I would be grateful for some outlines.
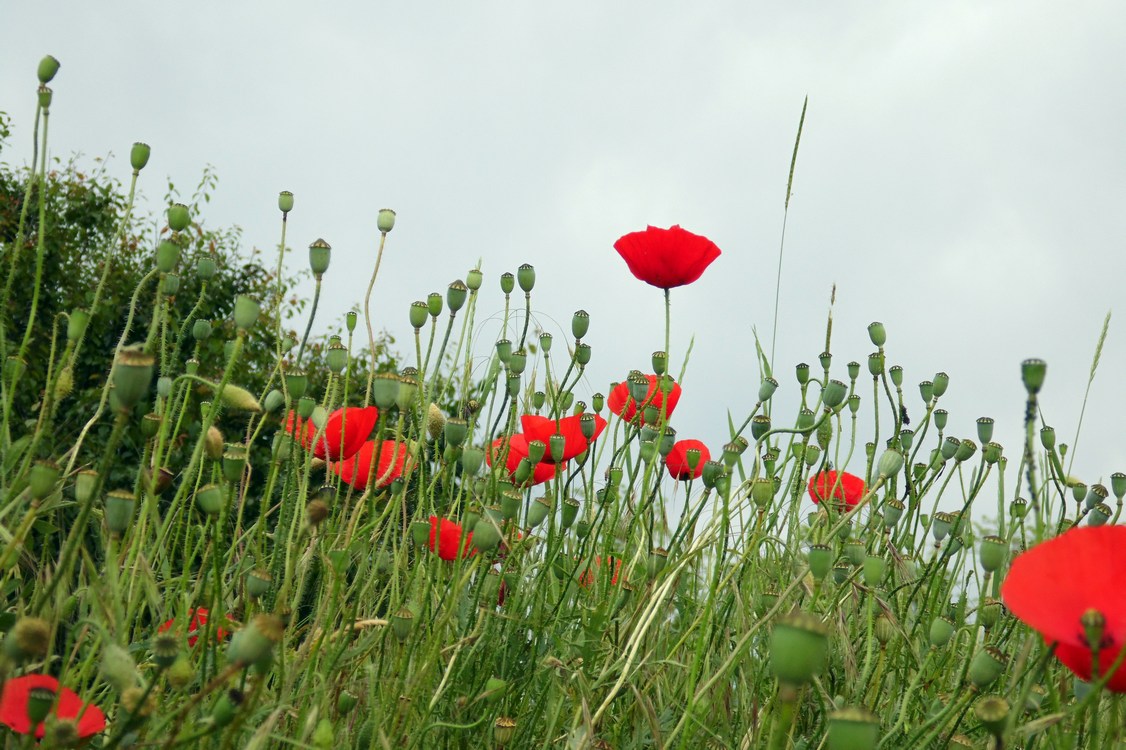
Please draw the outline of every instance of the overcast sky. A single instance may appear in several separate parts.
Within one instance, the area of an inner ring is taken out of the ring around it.
[[[129,144],[146,140],[154,152],[141,181],[150,198],[160,199],[167,178],[188,187],[210,163],[221,180],[204,219],[211,226],[239,224],[247,244],[271,249],[278,240],[277,191],[287,188],[297,196],[289,231],[294,267],[304,267],[307,243],[322,235],[335,248],[318,328],[336,331],[346,310],[361,304],[376,246],[375,213],[385,205],[399,212],[372,303],[378,321],[408,350],[408,304],[462,276],[482,256],[486,282],[478,320],[503,308],[497,277],[527,261],[537,268],[534,310],[560,341],[575,309],[589,310],[594,356],[581,399],[647,364],[662,340],[660,291],[634,280],[611,246],[625,232],[677,223],[716,242],[724,253],[694,286],[673,290],[673,361],[696,339],[675,424],[681,437],[701,436],[716,452],[726,439],[727,409],[741,422],[758,390],[752,328],[769,340],[786,179],[802,100],[810,96],[785,240],[776,367],[782,385],[775,419],[796,406],[793,364],[816,361],[823,348],[830,287],[837,284],[833,345],[835,377],[872,350],[865,327],[872,319],[886,322],[889,363],[903,365],[912,413],[922,413],[916,384],[941,369],[950,374],[948,434],[973,438],[977,416],[991,416],[1015,470],[1024,400],[1018,364],[1033,355],[1050,363],[1042,407],[1064,442],[1071,443],[1096,341],[1107,310],[1115,311],[1085,421],[1074,473],[1089,483],[1126,469],[1123,314],[1115,308],[1126,285],[1126,46],[1126,5],[1113,1],[726,3],[617,2],[541,3],[200,2],[188,4],[0,0],[0,108],[16,118],[10,159],[29,157],[36,63],[47,52],[61,60],[50,124],[53,154],[116,155],[112,171],[126,179]]]

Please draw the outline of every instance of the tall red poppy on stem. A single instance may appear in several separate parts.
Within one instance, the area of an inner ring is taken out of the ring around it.
[[[507,456],[505,460],[509,481],[515,481],[515,474],[521,461],[529,456],[528,437],[523,434],[518,433],[511,436],[508,441]],[[537,485],[552,479],[556,474],[558,469],[563,467],[565,462],[558,465],[542,460],[533,467],[532,477],[524,484]],[[505,453],[505,438],[495,439],[486,453],[486,462],[490,466]]]
[[[584,587],[589,587],[595,583],[597,573],[602,565],[604,559],[600,556],[595,556],[591,561],[589,566],[581,573],[578,579],[578,583]],[[610,585],[615,587],[618,583],[622,566],[622,559],[613,556],[606,558],[607,565],[612,565],[612,570],[608,569],[606,572],[610,579]]]
[[[574,415],[557,420],[537,415],[521,415],[521,423],[524,430],[523,434],[527,441],[539,440],[549,446],[542,461],[548,463],[554,463],[550,449],[550,438],[557,433],[565,437],[565,445],[562,460],[564,462],[576,457],[588,448],[590,443],[598,437],[607,425],[607,421],[598,414],[594,414],[595,429],[589,441],[581,432],[581,415]]]
[[[615,242],[614,247],[624,260],[635,277],[649,284],[666,290],[695,282],[703,272],[721,253],[718,247],[708,238],[688,232],[677,224],[667,229],[650,226],[645,230],[624,235]]]
[[[74,721],[80,739],[86,739],[104,731],[106,724],[105,715],[96,705],[83,703],[82,699],[73,691],[60,685],[56,677],[40,674],[31,674],[6,680],[0,698],[0,722],[18,734],[28,735],[33,733],[36,738],[42,739],[45,734],[45,723],[41,722],[33,726],[28,715],[28,702],[34,689],[46,690],[55,694],[54,714],[57,719]]]
[[[858,505],[866,490],[864,479],[849,473],[829,470],[820,472],[810,477],[808,485],[808,492],[814,503],[820,503],[830,499],[835,501],[833,505],[842,510],[850,510]]]
[[[1102,620],[1099,666],[1100,676],[1112,667],[1126,642],[1126,590],[1121,583],[1126,564],[1126,526],[1076,527],[1015,557],[1001,588],[1002,599],[1016,617],[1040,633],[1046,643],[1057,643],[1055,656],[1080,679],[1091,681],[1093,657],[1085,621]],[[1106,686],[1114,692],[1126,693],[1126,666],[1118,666]]]
[[[187,636],[188,647],[194,647],[198,640],[200,634],[205,628],[209,620],[209,612],[207,608],[200,607],[189,610],[189,618]],[[169,631],[176,625],[175,618],[168,620],[158,627],[157,632],[162,633]],[[219,625],[214,633],[217,640],[223,640],[230,633]],[[230,613],[226,619],[231,620]]]
[[[451,561],[469,556],[476,553],[476,549],[471,546],[472,531],[465,534],[463,543],[463,527],[458,523],[448,519],[430,516],[429,550],[438,554],[441,559]],[[459,553],[459,543],[463,544]]]
[[[397,479],[413,470],[413,462],[409,454],[409,447],[403,443],[391,440],[367,441],[355,455],[343,461],[329,464],[330,470],[357,489],[365,489],[371,470],[373,460],[378,456],[378,465],[372,479],[379,488],[387,486]]]
[[[607,398],[607,405],[610,411],[628,422],[633,420],[638,412],[639,403],[630,396],[628,383],[623,381],[613,388]],[[654,374],[645,375],[649,382],[649,386],[646,394],[641,403],[647,406],[651,406],[659,410],[665,402],[665,395],[658,387],[658,377]],[[682,389],[679,384],[674,382],[668,396],[665,412],[666,419],[670,418],[680,398]],[[643,414],[640,422],[645,423]]]
[[[686,439],[675,442],[665,460],[670,475],[676,480],[696,479],[702,475],[704,466],[711,458],[710,452],[704,443],[698,440]],[[690,463],[688,456],[688,450],[698,451],[697,460],[693,467]]]
[[[317,437],[318,430],[311,419],[302,419],[293,412],[289,413],[286,420],[285,429],[307,449],[311,450],[316,458],[334,461],[351,458],[361,449],[373,430],[378,419],[378,410],[376,406],[339,408],[330,414],[319,439]]]

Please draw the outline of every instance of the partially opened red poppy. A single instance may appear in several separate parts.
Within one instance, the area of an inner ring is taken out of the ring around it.
[[[311,450],[316,458],[334,461],[350,458],[360,450],[376,425],[378,418],[378,410],[376,406],[340,408],[331,413],[326,421],[321,436],[317,439],[317,429],[311,419],[302,419],[291,411],[287,417],[285,429],[303,444],[306,450]]]
[[[459,543],[462,544],[460,556],[467,557],[476,553],[476,549],[471,546],[472,531],[467,532],[462,543],[463,528],[460,524],[448,519],[430,516],[429,550],[438,554],[442,560],[453,561],[459,557]]]
[[[537,415],[521,415],[523,434],[527,441],[540,440],[548,446],[542,461],[548,463],[554,463],[550,448],[550,438],[556,434],[564,435],[565,443],[562,460],[564,462],[574,458],[587,449],[590,443],[598,437],[607,425],[606,420],[599,415],[593,414],[595,426],[593,435],[589,440],[582,434],[581,425],[582,415],[574,415],[557,420]]]
[[[635,277],[651,285],[665,289],[689,284],[697,280],[703,272],[721,253],[718,247],[708,238],[688,232],[677,224],[667,229],[650,226],[645,230],[624,235],[615,242],[614,247],[624,260]]]
[[[200,607],[189,610],[189,619],[187,631],[187,642],[189,647],[194,647],[209,620],[209,612],[207,608]],[[158,627],[157,632],[162,633],[169,631],[176,625],[176,618],[168,620]],[[224,640],[229,633],[221,626],[216,628],[215,635],[217,640]],[[226,619],[231,620],[229,613]]]
[[[633,420],[637,413],[639,404],[630,396],[628,383],[624,381],[617,384],[611,391],[607,398],[607,405],[610,411],[628,422]],[[646,406],[651,406],[659,411],[665,402],[665,395],[657,386],[658,380],[656,375],[648,374],[649,387],[641,403]],[[681,386],[674,382],[669,392],[665,416],[670,418],[681,396]],[[644,413],[640,422],[645,423]]]
[[[409,455],[408,445],[393,440],[373,441],[368,440],[355,455],[346,460],[329,464],[330,470],[357,489],[365,489],[371,472],[372,462],[378,458],[378,463],[373,479],[377,487],[381,488],[389,485],[394,481],[413,470],[413,462]]]
[[[1047,643],[1057,643],[1056,657],[1081,679],[1091,680],[1092,654],[1082,619],[1087,612],[1097,613],[1104,621],[1099,652],[1100,671],[1109,669],[1126,643],[1126,588],[1122,584],[1123,572],[1126,568],[1126,526],[1075,527],[1014,557],[1001,589],[1002,599],[1016,617],[1040,633]],[[1106,687],[1116,692],[1126,692],[1126,668],[1118,667]]]
[[[686,439],[675,442],[666,458],[666,465],[671,476],[676,480],[694,479],[699,478],[702,474],[705,463],[711,459],[710,452],[704,443],[698,440]],[[691,449],[699,452],[694,466],[689,460],[688,453]]]
[[[856,506],[864,495],[866,490],[864,480],[850,473],[827,470],[811,476],[808,485],[808,492],[814,503],[820,503],[830,498],[836,501],[832,504],[839,508],[847,510]]]
[[[3,690],[0,696],[0,722],[19,734],[28,735],[33,733],[36,738],[43,738],[45,734],[45,721],[33,726],[28,715],[28,705],[32,690],[39,689],[49,691],[55,695],[53,714],[57,719],[74,721],[80,739],[86,739],[103,731],[106,726],[105,715],[96,705],[83,703],[82,699],[73,691],[60,685],[56,677],[40,674],[32,674],[9,679],[3,685]]]
[[[578,583],[584,587],[588,587],[595,583],[597,574],[602,565],[603,560],[600,556],[596,556],[578,578]],[[615,557],[608,557],[607,561],[613,565],[612,573],[610,575],[610,585],[614,586],[618,584],[622,566],[622,559]]]
[[[516,472],[521,460],[528,457],[528,439],[522,434],[517,433],[509,438],[506,465],[509,481],[515,481]],[[532,476],[526,484],[537,485],[552,479],[564,464],[557,465],[541,461],[534,466]],[[494,460],[503,455],[505,448],[505,438],[497,438],[486,452],[486,460],[489,466],[493,465]]]

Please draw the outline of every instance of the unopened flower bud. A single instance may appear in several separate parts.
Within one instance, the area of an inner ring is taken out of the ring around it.
[[[245,331],[251,328],[256,321],[260,311],[259,304],[252,298],[247,295],[240,295],[236,298],[234,310],[234,319],[238,328]]]
[[[42,85],[49,83],[56,75],[60,67],[60,62],[53,56],[47,55],[40,60],[37,71],[38,79]]]

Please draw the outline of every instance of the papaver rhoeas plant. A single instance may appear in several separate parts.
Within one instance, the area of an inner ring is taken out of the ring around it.
[[[526,436],[518,433],[510,437],[507,442],[507,455],[505,459],[505,464],[509,480],[514,482],[516,473],[521,461],[528,457],[528,440]],[[564,464],[555,464],[544,461],[534,464],[532,475],[525,484],[537,485],[552,479]],[[489,466],[493,465],[494,461],[505,455],[505,438],[499,438],[491,444],[490,448],[486,453],[486,460]]]
[[[722,252],[709,238],[694,234],[675,225],[667,229],[649,226],[644,231],[632,232],[621,237],[615,242],[614,247],[627,264],[631,273],[637,278],[649,284],[666,290],[695,282],[703,272]]]
[[[189,620],[187,630],[187,642],[189,647],[194,647],[209,620],[209,612],[207,608],[200,607],[189,610]],[[162,633],[169,631],[176,625],[176,619],[169,619],[159,626],[157,632]],[[216,628],[215,635],[216,639],[221,640],[225,639],[229,632],[220,626]],[[230,620],[229,613],[226,619]]]
[[[642,406],[652,406],[659,411],[664,405],[666,419],[671,416],[681,396],[681,386],[674,382],[669,392],[666,406],[665,395],[658,385],[658,377],[653,374],[645,375],[649,382],[648,390],[641,403]],[[623,381],[613,388],[607,398],[607,405],[610,411],[626,421],[632,421],[637,414],[639,405],[630,395],[628,382]],[[644,413],[640,422],[645,423]]]
[[[864,495],[866,490],[864,480],[850,473],[827,470],[811,476],[808,485],[808,491],[813,502],[819,504],[831,498],[835,501],[831,503],[838,508],[847,510],[855,507]]]
[[[1092,680],[1092,637],[1098,645],[1099,674],[1103,675],[1113,666],[1126,642],[1126,589],[1122,583],[1122,573],[1126,566],[1126,526],[1076,527],[1015,557],[1001,588],[1002,599],[1016,617],[1041,634],[1047,644],[1056,644],[1055,656],[1076,675],[1086,681]],[[1118,666],[1106,686],[1114,692],[1126,692],[1126,667]]]
[[[375,406],[339,408],[330,414],[319,437],[317,428],[310,419],[302,419],[291,411],[287,417],[285,429],[303,444],[306,450],[311,450],[316,458],[324,460],[337,461],[350,458],[358,452],[370,436],[378,419],[378,410]]]
[[[542,461],[549,463],[555,463],[551,455],[550,444],[551,437],[556,434],[563,435],[565,442],[561,462],[565,462],[583,453],[605,428],[608,422],[599,415],[594,414],[594,432],[589,441],[583,434],[581,428],[581,415],[574,415],[556,420],[546,417],[534,415],[524,415],[520,417],[524,436],[527,441],[539,440],[549,446]]]
[[[675,442],[666,458],[666,465],[671,476],[676,480],[696,479],[701,476],[705,463],[711,459],[710,452],[704,443],[698,440],[686,439]],[[689,456],[689,451],[697,451],[694,455],[694,463]]]
[[[468,557],[477,551],[471,547],[472,531],[465,533],[462,526],[456,522],[435,516],[430,516],[429,550],[436,552],[442,560],[452,561],[459,557]],[[459,553],[459,545],[461,545],[460,556]]]
[[[602,566],[603,560],[601,556],[596,556],[591,562],[588,568],[582,572],[578,579],[578,583],[584,587],[588,587],[595,583],[597,574]],[[610,578],[610,585],[614,586],[618,584],[622,566],[622,559],[615,557],[608,557],[606,561],[612,565],[612,570],[608,567],[607,572]]]
[[[380,488],[387,486],[397,479],[413,470],[413,462],[409,455],[409,448],[403,443],[391,440],[367,441],[354,456],[343,461],[333,463],[329,465],[332,472],[357,489],[364,489],[368,482],[374,460],[378,461],[372,481]]]
[[[82,699],[73,691],[60,685],[55,677],[38,673],[10,679],[4,682],[2,695],[0,695],[0,722],[18,734],[31,735],[41,739],[45,734],[45,722],[40,721],[33,725],[29,712],[29,702],[33,690],[43,691],[42,698],[50,698],[54,700],[52,712],[57,719],[74,721],[79,739],[86,739],[103,731],[106,726],[105,715],[96,705],[83,703]]]

